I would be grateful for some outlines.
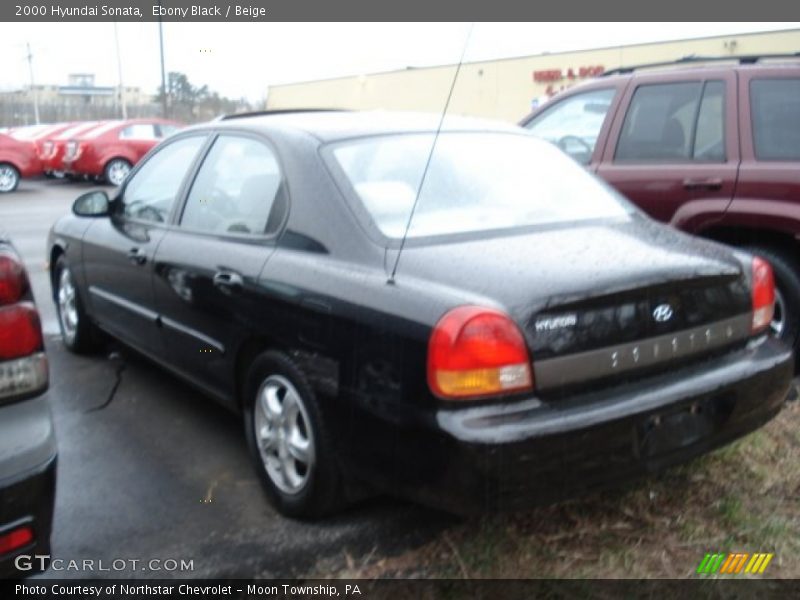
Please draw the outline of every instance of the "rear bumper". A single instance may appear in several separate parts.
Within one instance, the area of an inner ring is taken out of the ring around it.
[[[19,402],[0,408],[0,533],[26,523],[34,529],[34,539],[32,543],[9,554],[0,556],[0,577],[21,577],[31,575],[32,571],[19,572],[14,565],[15,558],[21,555],[49,555],[55,492],[56,464],[56,446],[50,409],[44,396]]]
[[[734,353],[661,376],[596,392],[591,392],[549,405],[536,399],[503,406],[496,405],[436,412],[434,421],[423,427],[382,433],[395,439],[392,465],[381,474],[373,471],[371,478],[402,494],[435,506],[462,513],[502,509],[514,509],[558,500],[597,488],[609,486],[689,460],[757,429],[780,412],[792,381],[793,353],[777,340],[763,338]],[[384,476],[391,473],[393,484]]]
[[[98,176],[102,174],[102,165],[94,158],[84,153],[76,159],[70,160],[64,159],[62,163],[63,168],[62,169],[65,173],[75,175],[83,175]]]

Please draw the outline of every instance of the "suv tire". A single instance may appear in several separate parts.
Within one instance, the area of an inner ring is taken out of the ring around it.
[[[797,260],[786,252],[771,247],[761,246],[747,246],[746,250],[767,260],[772,266],[775,278],[776,290],[776,314],[773,323],[773,330],[777,335],[794,349],[800,359],[800,349],[798,345],[800,341],[800,265]],[[776,330],[780,324],[780,331]]]

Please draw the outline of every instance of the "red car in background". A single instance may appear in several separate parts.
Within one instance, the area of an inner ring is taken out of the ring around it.
[[[81,175],[101,179],[113,185],[120,185],[125,179],[132,168],[147,152],[164,138],[178,130],[182,126],[175,122],[158,119],[136,119],[121,121],[110,121],[68,141],[64,158],[64,165],[66,174]]]
[[[66,146],[68,141],[74,138],[82,135],[104,124],[106,121],[87,121],[72,124],[72,126],[59,133],[52,135],[44,140],[41,145],[41,155],[44,173],[49,176],[60,175],[64,173],[64,166],[63,162]]]
[[[0,193],[6,193],[14,191],[17,187],[21,178],[34,177],[42,173],[42,165],[37,153],[35,143],[28,140],[19,140],[5,134],[0,134]]]
[[[72,122],[64,122],[55,124],[32,126],[12,129],[8,132],[9,136],[21,141],[29,141],[35,144],[37,155],[41,160],[43,158],[44,146],[45,142],[55,136],[71,128],[75,124]]]

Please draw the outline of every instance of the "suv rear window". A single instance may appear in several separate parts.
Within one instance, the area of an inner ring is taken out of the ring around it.
[[[751,113],[753,132],[753,139],[756,158],[762,160],[800,160],[800,79],[760,79],[752,80],[750,85]]]

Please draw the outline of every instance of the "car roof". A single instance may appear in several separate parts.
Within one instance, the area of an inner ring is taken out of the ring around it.
[[[694,63],[688,60],[682,65],[680,61],[671,63],[658,63],[639,65],[634,65],[611,70],[597,78],[589,81],[593,82],[640,76],[649,76],[684,74],[692,74],[706,70],[753,71],[759,71],[773,69],[800,70],[800,58],[773,58],[758,62],[740,62],[739,57],[734,56],[710,60],[704,63],[701,58]]]
[[[437,132],[442,114],[398,111],[309,111],[286,112],[229,118],[208,124],[209,127],[230,128],[245,128],[297,130],[307,133],[324,142],[357,137],[412,132]],[[520,133],[516,126],[493,120],[447,115],[442,123],[441,131],[496,132]]]

